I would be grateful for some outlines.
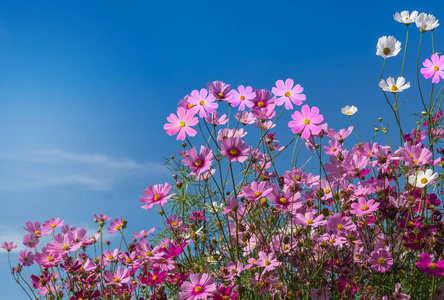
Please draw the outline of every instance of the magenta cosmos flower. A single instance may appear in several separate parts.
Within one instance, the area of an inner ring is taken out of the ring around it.
[[[164,124],[164,130],[166,130],[168,135],[173,135],[178,133],[177,140],[185,140],[187,135],[194,137],[198,132],[189,126],[195,126],[198,122],[198,118],[194,116],[194,112],[191,110],[187,110],[181,107],[178,107],[177,112],[177,116],[172,113],[167,119],[169,123]]]
[[[444,79],[444,55],[439,56],[436,54],[431,55],[431,60],[427,59],[423,62],[424,69],[423,67],[421,70],[421,74],[427,79],[433,77],[432,82],[433,83],[439,83],[440,79],[438,78]]]
[[[425,252],[421,254],[422,261],[420,261],[416,262],[416,264],[419,269],[422,273],[427,273],[427,276],[430,276],[439,277],[444,274],[444,261],[434,262],[432,262],[430,255]]]
[[[209,170],[212,162],[213,156],[212,150],[201,145],[200,154],[198,155],[195,147],[187,151],[187,156],[182,159],[182,162],[193,171],[188,175],[194,175],[198,176],[204,172]]]
[[[391,253],[386,251],[383,247],[378,250],[372,252],[368,261],[371,266],[373,270],[383,273],[390,270],[392,265],[393,265],[393,259]]]
[[[275,269],[283,263],[279,262],[276,258],[276,257],[274,253],[270,253],[268,254],[260,250],[259,255],[259,260],[255,261],[255,265],[262,267],[264,267],[263,273],[274,270]]]
[[[197,300],[201,299],[205,299],[209,296],[216,290],[216,286],[213,278],[208,275],[209,274],[204,273],[204,274],[190,274],[191,283],[185,282],[181,285],[181,289],[184,292],[179,292],[180,299]]]
[[[251,86],[243,87],[245,86],[241,85],[238,87],[238,91],[234,90],[230,91],[230,97],[228,100],[230,104],[234,107],[239,106],[238,109],[240,111],[244,111],[246,107],[251,108],[255,105],[253,100],[255,99],[256,95]]]
[[[319,110],[317,107],[313,107],[310,109],[308,105],[303,105],[301,108],[301,112],[295,111],[291,116],[293,120],[288,123],[288,125],[293,133],[297,134],[298,133],[302,133],[301,136],[303,139],[307,139],[311,137],[311,135],[316,135],[320,133],[322,129],[318,125],[324,121],[323,115],[319,114]]]
[[[276,87],[272,87],[272,93],[279,97],[275,100],[275,104],[279,106],[285,103],[285,109],[289,110],[294,108],[293,107],[292,103],[299,106],[306,100],[306,95],[300,94],[304,89],[298,84],[293,87],[294,83],[293,79],[286,79],[285,83],[281,80],[276,81]]]
[[[204,118],[207,116],[207,113],[211,113],[215,111],[216,110],[218,106],[217,102],[215,102],[216,98],[211,94],[208,94],[208,90],[204,89],[201,89],[200,92],[196,90],[193,90],[187,100],[193,107],[192,106],[191,111],[194,113],[198,113],[199,117]]]
[[[378,209],[379,205],[379,203],[375,203],[375,199],[371,199],[367,201],[363,196],[358,199],[358,203],[352,203],[351,206],[350,213],[354,214],[359,217],[367,214],[371,214]]]
[[[140,202],[144,203],[148,203],[146,205],[142,206],[142,208],[147,210],[152,208],[155,204],[159,204],[162,207],[163,204],[167,202],[168,199],[175,195],[175,193],[168,195],[167,195],[170,191],[172,187],[172,186],[167,183],[163,185],[160,184],[156,185],[147,187],[143,192],[143,194],[147,197],[140,196]]]
[[[246,156],[249,152],[249,150],[246,143],[243,141],[236,137],[230,137],[228,138],[227,138],[221,142],[221,154],[225,156],[226,156],[229,161],[233,161],[241,163],[245,161],[248,157]]]

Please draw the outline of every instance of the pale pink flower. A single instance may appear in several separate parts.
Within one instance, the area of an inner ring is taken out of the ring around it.
[[[354,214],[359,217],[365,215],[369,214],[373,214],[373,212],[378,210],[379,204],[380,203],[376,203],[374,199],[371,199],[367,201],[363,196],[358,199],[358,203],[352,203],[351,206],[350,213]]]
[[[187,100],[193,106],[190,110],[194,113],[198,113],[199,117],[203,118],[207,116],[207,113],[211,113],[215,111],[216,110],[218,106],[217,102],[215,102],[216,98],[211,94],[208,94],[208,90],[204,89],[201,89],[200,92],[196,90],[193,90]]]
[[[200,154],[198,155],[195,147],[187,151],[187,156],[182,159],[182,162],[193,171],[188,175],[194,175],[198,176],[204,172],[210,169],[213,158],[213,153],[211,148],[207,148],[201,145]]]
[[[306,95],[302,94],[303,88],[298,84],[293,87],[294,83],[293,79],[286,79],[285,83],[281,80],[276,81],[277,88],[275,87],[272,88],[272,93],[279,97],[275,101],[276,105],[280,106],[285,103],[285,109],[289,110],[294,108],[293,107],[292,103],[299,106],[306,100]]]
[[[191,283],[185,281],[180,287],[183,292],[179,292],[180,299],[194,300],[207,299],[216,289],[216,284],[214,283],[214,279],[210,276],[205,273],[203,274],[191,274],[190,277]]]
[[[167,195],[170,191],[172,187],[172,186],[167,183],[163,185],[160,184],[156,185],[147,187],[143,192],[144,196],[140,196],[140,202],[143,203],[147,203],[146,205],[142,206],[142,208],[147,210],[152,208],[155,204],[159,204],[161,207],[166,203],[168,199],[175,195],[175,193],[168,195]]]
[[[239,106],[238,110],[240,111],[244,111],[246,107],[251,108],[255,105],[254,104],[253,100],[255,99],[256,95],[251,86],[243,87],[245,86],[241,85],[238,88],[239,91],[234,90],[230,91],[230,97],[228,100],[230,104],[234,107]]]
[[[171,123],[166,123],[164,126],[164,130],[166,130],[168,135],[173,135],[178,133],[177,140],[185,140],[187,135],[194,137],[198,132],[189,126],[195,126],[198,122],[198,118],[194,116],[194,112],[191,110],[187,110],[181,107],[177,107],[177,116],[172,113],[167,119]]]

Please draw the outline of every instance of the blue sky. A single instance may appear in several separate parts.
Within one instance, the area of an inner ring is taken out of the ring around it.
[[[384,35],[393,35],[405,45],[405,26],[394,21],[393,14],[405,10],[431,13],[444,21],[444,4],[439,2],[389,1],[381,5],[371,1],[175,1],[168,2],[136,1],[32,1],[16,1],[3,2],[0,12],[0,158],[0,242],[14,240],[19,244],[25,232],[21,227],[28,221],[44,221],[52,217],[63,218],[67,224],[85,228],[92,223],[94,212],[128,219],[131,233],[158,225],[159,220],[155,212],[139,209],[139,196],[147,186],[171,180],[171,174],[164,178],[163,158],[180,151],[178,142],[164,133],[163,126],[169,113],[176,111],[177,102],[192,90],[204,88],[207,82],[221,79],[235,87],[241,84],[270,90],[278,79],[292,78],[304,87],[307,98],[306,104],[319,107],[330,127],[337,129],[349,126],[348,118],[341,115],[340,109],[346,105],[356,105],[359,110],[354,121],[362,139],[370,140],[378,116],[391,121],[391,114],[378,86],[383,58],[375,55],[377,39]],[[8,275],[7,256],[3,250],[0,254],[1,292],[0,299],[20,299],[25,297]],[[419,33],[412,24],[407,54],[406,79],[415,85],[416,78],[415,64]],[[404,107],[406,121],[415,124],[407,115],[421,109],[416,89],[402,95],[411,100]],[[399,75],[402,58],[402,53],[388,60],[384,78]],[[441,26],[435,31],[435,50],[444,52],[444,38]],[[430,35],[424,35],[423,60],[431,55]]]

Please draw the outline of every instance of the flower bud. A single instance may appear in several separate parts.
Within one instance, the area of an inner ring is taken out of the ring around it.
[[[422,111],[421,114],[422,116],[426,116],[427,114],[427,112],[426,111]]]
[[[186,143],[182,143],[181,145],[184,149],[187,145]]]
[[[160,210],[159,213],[159,215],[164,215],[164,211],[162,210]]]
[[[380,116],[377,120],[380,122],[383,120],[382,116],[381,118]]]
[[[381,131],[380,130],[380,129],[376,127],[374,130],[375,130],[375,132]]]
[[[184,185],[183,184],[180,180],[175,182],[177,183],[175,184],[177,188],[181,189],[180,188]]]
[[[174,155],[171,155],[170,158],[171,159],[173,160],[175,157]]]
[[[178,175],[177,174],[173,174],[172,177],[172,178],[176,180],[178,177]]]

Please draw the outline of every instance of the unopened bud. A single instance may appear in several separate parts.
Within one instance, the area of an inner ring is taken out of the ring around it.
[[[422,111],[421,114],[423,116],[427,115],[427,112],[426,111]]]
[[[383,120],[382,116],[381,118],[380,116],[377,120],[380,122]]]
[[[174,155],[171,155],[170,158],[171,159],[173,160],[175,157]]]
[[[376,131],[374,132],[377,132],[381,130],[378,128],[373,129]]]
[[[178,177],[178,175],[177,174],[173,174],[172,177],[173,179],[177,179]]]
[[[177,181],[176,183],[176,187],[180,189],[183,185],[184,184],[180,181]]]
[[[160,210],[159,213],[159,215],[164,215],[164,211],[162,210]]]
[[[186,143],[182,143],[181,145],[184,149],[187,145]]]

